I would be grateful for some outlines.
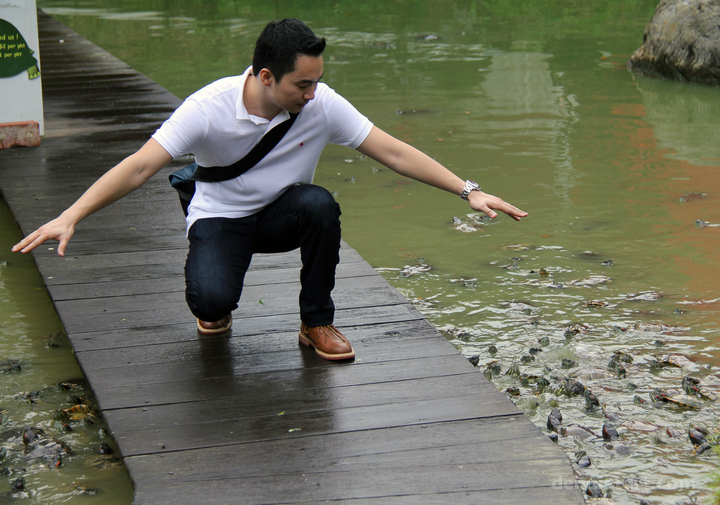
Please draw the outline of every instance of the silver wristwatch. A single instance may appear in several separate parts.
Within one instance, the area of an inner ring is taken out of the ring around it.
[[[460,195],[460,198],[466,201],[468,201],[469,194],[473,191],[480,191],[480,186],[475,182],[470,180],[466,180],[465,185]]]

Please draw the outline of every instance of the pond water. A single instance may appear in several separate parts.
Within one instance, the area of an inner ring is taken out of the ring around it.
[[[656,6],[656,0],[624,0],[508,2],[501,0],[267,2],[222,0],[39,0],[40,7],[182,98],[215,78],[242,72],[250,60],[255,38],[268,20],[297,16],[328,40],[324,81],[346,97],[381,128],[423,150],[453,170],[531,214],[519,224],[502,215],[492,222],[481,218],[456,197],[402,178],[351,150],[329,146],[318,167],[316,182],[332,190],[343,208],[343,238],[409,299],[544,431],[552,408],[560,408],[567,431],[557,440],[572,462],[583,490],[594,481],[618,503],[673,503],[704,499],[718,458],[712,450],[696,456],[687,431],[697,425],[716,435],[720,363],[720,268],[716,253],[720,240],[720,147],[717,140],[720,99],[718,89],[638,78],[624,68],[629,55],[641,44],[643,31]],[[585,398],[560,391],[565,376],[574,376],[598,398],[601,407],[588,409]],[[56,317],[48,304],[20,308],[25,319]],[[697,378],[704,396],[681,397],[683,376]],[[613,423],[620,441],[605,442],[600,433],[605,422]],[[662,387],[674,401],[651,401],[652,392]],[[623,370],[607,365],[615,355],[624,358]],[[588,468],[577,464],[583,450],[592,461]],[[38,338],[60,330],[51,328],[32,333]],[[539,388],[536,377],[545,377],[551,386]],[[16,275],[7,267],[0,275]]]
[[[117,505],[130,503],[132,499],[132,485],[102,418],[83,408],[95,404],[92,394],[75,359],[69,342],[31,256],[11,254],[10,249],[22,236],[4,200],[0,199],[0,473],[3,483],[0,489],[0,504],[25,498],[34,503],[77,503],[76,500],[93,499],[98,503]],[[28,445],[22,441],[26,426],[38,431],[39,438],[26,437]],[[24,482],[24,490],[12,493],[11,489],[20,477]],[[100,454],[101,444],[106,444],[115,455],[105,450]]]

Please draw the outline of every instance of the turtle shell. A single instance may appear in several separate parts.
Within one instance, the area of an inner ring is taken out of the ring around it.
[[[33,79],[39,76],[38,61],[33,55],[34,52],[27,45],[23,37],[14,25],[4,19],[0,19],[0,78],[7,77],[12,77],[26,70],[30,79]]]
[[[697,409],[701,409],[707,406],[704,402],[693,396],[684,394],[679,394],[668,397],[666,401],[673,403],[680,407],[687,408]]]

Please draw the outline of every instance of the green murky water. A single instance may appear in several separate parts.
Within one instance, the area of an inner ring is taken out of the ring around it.
[[[574,463],[580,450],[590,456],[591,467],[574,466],[583,489],[593,480],[618,503],[674,503],[708,498],[707,486],[718,459],[712,451],[694,456],[687,434],[689,427],[702,424],[712,434],[717,427],[715,402],[706,399],[720,393],[718,261],[720,152],[717,142],[720,99],[717,89],[636,78],[624,68],[628,57],[641,43],[643,29],[655,9],[656,1],[490,1],[304,2],[39,0],[40,7],[181,97],[216,78],[242,72],[250,60],[255,37],[269,19],[297,16],[328,39],[324,81],[348,98],[379,127],[418,147],[460,174],[531,213],[519,224],[503,216],[491,222],[474,215],[457,197],[408,181],[345,148],[327,148],[315,180],[335,192],[343,210],[344,238],[420,309],[467,357],[476,357],[479,366],[544,431],[551,408],[560,407],[568,433],[557,441]],[[663,388],[677,401],[683,376],[698,378],[706,398],[694,396],[695,407],[649,400],[653,390]],[[585,399],[557,391],[566,375],[576,376],[598,399],[603,408],[587,409]],[[624,377],[607,366],[616,351],[629,356]],[[610,421],[620,434],[620,441],[604,442],[599,432]],[[543,391],[532,377],[545,377],[551,385]],[[516,364],[524,379],[506,374]],[[667,358],[677,353],[692,361]],[[36,318],[33,306],[24,317]],[[47,329],[33,339],[59,330]],[[8,267],[0,275],[15,275]]]
[[[102,419],[88,414],[77,404],[94,405],[92,394],[74,357],[62,326],[31,256],[13,255],[9,249],[22,237],[5,202],[0,199],[0,315],[0,477],[0,503],[24,499],[34,503],[74,503],[85,500],[111,505],[128,504],[132,498],[132,486]],[[39,430],[39,438],[23,443],[23,432],[27,426]],[[11,489],[20,477],[24,482],[24,489],[12,494]],[[107,444],[115,454],[100,454],[100,444]]]

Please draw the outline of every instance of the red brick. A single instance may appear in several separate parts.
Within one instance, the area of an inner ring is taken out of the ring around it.
[[[0,148],[7,148],[15,146],[36,146],[40,145],[39,123],[33,121],[24,122],[0,123]]]

